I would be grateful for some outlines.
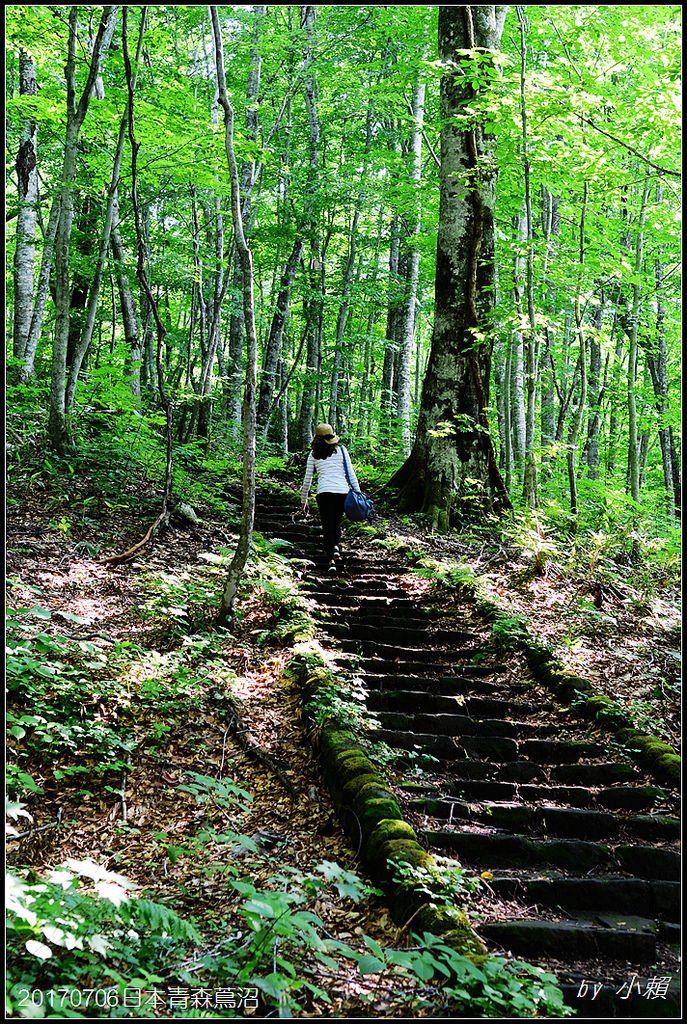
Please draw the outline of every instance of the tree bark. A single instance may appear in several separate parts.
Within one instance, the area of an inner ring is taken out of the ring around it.
[[[629,488],[631,496],[636,504],[640,504],[640,475],[636,394],[636,385],[638,350],[639,324],[641,305],[641,286],[639,282],[643,261],[644,241],[644,226],[649,193],[649,184],[644,187],[638,219],[635,243],[634,280],[632,287],[632,301],[629,316],[623,323],[628,339],[627,405],[628,411],[628,456]],[[633,559],[638,559],[640,551],[638,540],[634,540],[632,549]]]
[[[123,329],[127,348],[127,372],[133,397],[139,400],[141,393],[141,377],[142,355],[141,336],[136,308],[125,264],[125,250],[119,227],[119,213],[118,202],[115,200],[114,217],[111,236],[111,246],[119,295]]]
[[[69,259],[71,235],[74,212],[74,193],[77,165],[78,146],[82,127],[96,80],[100,72],[106,49],[111,39],[117,7],[108,6],[103,9],[85,86],[78,104],[76,100],[76,66],[78,7],[71,7],[69,17],[69,39],[67,64],[65,70],[67,85],[67,121],[60,187],[59,218],[55,241],[55,301],[56,313],[51,376],[51,388],[48,421],[48,437],[53,449],[63,451],[69,441],[66,408],[66,384],[71,295]]]
[[[265,431],[273,406],[273,401],[278,371],[281,359],[283,338],[289,315],[292,286],[301,260],[304,247],[304,239],[299,236],[295,240],[282,275],[265,351],[261,381],[257,415],[258,429]]]
[[[323,274],[323,257],[320,228],[317,222],[316,202],[319,187],[320,131],[317,107],[317,87],[312,67],[314,46],[315,6],[309,5],[301,7],[301,28],[305,31],[306,43],[304,60],[307,70],[305,80],[305,94],[309,131],[309,160],[306,187],[304,236],[310,238],[310,288],[312,297],[306,302],[307,350],[302,399],[299,420],[299,443],[304,449],[311,443],[313,428],[313,422],[318,404],[323,305],[324,299]]]
[[[524,270],[523,248],[526,241],[526,222],[524,213],[520,211],[516,223],[516,251],[514,261],[513,299],[514,307],[518,322],[517,328],[512,331],[509,343],[511,352],[511,379],[512,383],[511,402],[511,415],[512,449],[515,466],[520,474],[525,462],[526,452],[527,419],[525,365],[525,345],[522,327],[523,314]]]
[[[16,159],[18,206],[14,263],[13,334],[13,354],[17,358],[25,361],[33,304],[38,191],[37,150],[37,125],[32,118],[27,117]],[[36,69],[29,55],[22,49],[19,56],[20,96],[35,96],[37,91]]]
[[[156,325],[155,368],[160,405],[165,419],[165,447],[166,457],[164,490],[160,514],[151,530],[151,536],[157,527],[165,521],[171,496],[172,486],[173,439],[173,409],[166,390],[163,357],[165,346],[166,329],[161,317],[158,304],[151,288],[146,267],[146,237],[138,197],[138,145],[135,134],[134,80],[128,47],[128,7],[124,6],[122,20],[122,45],[127,87],[127,123],[131,154],[131,193],[137,244],[137,275],[142,292],[146,299],[148,313]],[[143,35],[148,8],[142,8],[139,43]]]
[[[127,112],[121,119],[107,199],[95,268],[88,295],[85,321],[81,330],[77,330],[73,351],[68,359],[69,371],[65,402],[67,414],[73,405],[77,382],[82,365],[90,347],[94,330],[98,303],[104,270],[110,245],[115,216],[118,211],[117,193],[127,127]],[[142,50],[145,19],[142,19],[139,35],[136,57],[136,66],[138,70]],[[136,90],[137,70],[132,78],[132,90]]]
[[[435,525],[444,530],[458,511],[473,517],[511,505],[496,462],[487,417],[491,346],[489,334],[494,300],[494,222],[495,180],[494,141],[476,122],[465,124],[466,108],[480,99],[461,65],[466,59],[460,51],[471,51],[468,60],[490,61],[499,47],[507,7],[486,6],[439,8],[439,56],[450,67],[441,82],[441,144],[440,211],[435,288],[435,317],[430,355],[423,389],[416,440],[409,458],[389,483],[400,490],[399,503],[403,509],[427,511]]]
[[[604,299],[603,289],[601,287],[593,325],[589,339],[589,405],[587,431],[587,438],[585,447],[584,458],[588,468],[588,478],[594,480],[599,478],[599,449],[598,438],[601,419],[601,402],[603,394],[603,388],[601,379],[602,357],[600,334],[603,319]]]
[[[655,324],[655,343],[647,356],[647,364],[651,377],[654,394],[655,406],[659,419],[659,436],[665,487],[673,511],[679,516],[680,512],[680,495],[679,470],[673,455],[674,445],[671,426],[665,422],[668,406],[668,359],[665,323],[664,269],[662,261],[662,246],[659,246],[655,266],[656,309]],[[663,197],[662,186],[658,185],[656,191],[656,202],[660,207]]]
[[[410,178],[416,197],[411,217],[407,243],[407,284],[406,299],[398,352],[398,373],[397,414],[400,421],[402,449],[407,456],[411,449],[411,363],[413,343],[415,336],[419,274],[419,242],[421,226],[421,213],[419,195],[422,166],[422,138],[425,96],[425,83],[417,81],[412,104],[413,128],[410,140]]]
[[[577,408],[573,416],[568,435],[566,457],[570,497],[572,528],[573,532],[577,531],[579,518],[577,479],[577,443],[586,405],[587,393],[587,373],[586,338],[581,309],[581,293],[583,285],[582,277],[585,260],[585,222],[588,194],[588,184],[585,180],[584,185],[582,209],[580,215],[579,254],[579,278],[575,296],[574,309],[575,327],[578,340],[578,363],[580,375],[580,382]],[[571,391],[572,395],[574,388],[574,376]]]
[[[525,91],[527,50],[525,24],[521,6],[516,6],[520,27],[521,54],[520,95],[525,211],[526,261],[527,330],[525,334],[525,351],[527,398],[524,463],[523,478],[523,496],[529,507],[535,509],[538,505],[537,480],[537,466],[535,452],[536,403],[539,367],[539,345],[536,321],[534,293],[534,240],[526,101]]]
[[[389,248],[389,271],[387,305],[387,316],[382,377],[382,392],[381,401],[382,421],[380,425],[380,434],[386,437],[389,433],[388,418],[392,415],[395,386],[394,378],[398,345],[399,297],[399,261],[400,239],[400,219],[396,213],[391,222]]]
[[[257,412],[256,407],[257,372],[257,336],[254,305],[254,288],[252,254],[244,233],[240,181],[234,144],[234,110],[228,98],[225,74],[222,36],[217,7],[211,5],[210,10],[215,50],[215,61],[220,104],[224,113],[225,147],[231,186],[231,204],[235,243],[241,266],[243,290],[243,308],[246,337],[246,371],[243,404],[243,468],[242,479],[243,491],[242,518],[237,547],[229,568],[219,610],[220,619],[232,619],[239,587],[248,557],[253,529],[255,506],[255,471]]]

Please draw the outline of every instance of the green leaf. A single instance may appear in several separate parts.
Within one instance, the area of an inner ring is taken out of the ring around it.
[[[385,969],[386,965],[383,960],[371,955],[363,955],[358,961],[358,966],[359,970],[362,975],[378,973]]]

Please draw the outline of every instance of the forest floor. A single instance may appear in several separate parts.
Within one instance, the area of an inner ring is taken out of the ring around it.
[[[221,587],[221,571],[212,560],[233,538],[216,511],[199,508],[200,524],[176,522],[133,560],[116,566],[99,564],[98,557],[125,549],[141,537],[156,514],[156,491],[133,484],[137,500],[87,507],[88,481],[73,485],[68,505],[34,488],[13,501],[8,512],[8,604],[18,637],[35,639],[65,672],[64,700],[79,692],[80,703],[61,724],[62,743],[22,728],[10,738],[9,757],[30,780],[21,799],[33,819],[8,847],[8,863],[41,874],[69,859],[90,860],[125,876],[148,896],[198,924],[206,942],[202,953],[169,967],[166,985],[179,984],[173,971],[215,990],[219,951],[246,926],[236,914],[241,898],[232,881],[248,878],[256,893],[282,888],[311,894],[308,907],[320,917],[325,935],[364,953],[377,941],[381,947],[407,947],[408,937],[391,921],[380,894],[357,888],[346,874],[313,888],[334,863],[346,872],[359,870],[358,853],[344,836],[319,778],[296,689],[283,673],[290,652],[273,635],[274,616],[267,592],[253,590],[232,633],[217,626],[211,609]],[[641,723],[676,744],[679,740],[679,594],[647,595],[620,583],[606,590],[601,612],[578,597],[587,583],[556,570],[535,577],[504,548],[494,545],[489,554],[456,538],[438,538],[392,518],[385,534],[441,557],[468,563],[505,608],[528,616],[530,630],[556,647],[560,657],[599,689],[633,709]],[[354,959],[338,956],[329,967],[314,959],[300,965],[311,985],[329,995],[330,1004],[317,992],[298,994],[299,1016],[435,1016],[437,992],[393,970],[362,975]],[[9,698],[8,708],[20,725],[24,714],[55,716],[60,685]],[[230,711],[220,696],[231,694]]]
[[[39,494],[11,512],[8,525],[9,609],[25,609],[23,636],[53,637],[65,662],[74,657],[73,645],[87,645],[92,684],[84,686],[76,713],[86,732],[89,719],[126,737],[128,767],[105,771],[96,745],[89,756],[87,740],[76,758],[70,751],[10,740],[10,756],[33,781],[22,799],[33,820],[26,836],[9,844],[8,863],[42,874],[71,858],[95,862],[128,878],[143,894],[197,923],[212,957],[226,941],[228,929],[240,936],[239,895],[227,882],[228,877],[248,878],[256,890],[310,891],[307,880],[327,877],[328,865],[338,865],[345,873],[318,891],[308,906],[323,921],[323,934],[367,953],[364,935],[386,947],[406,946],[407,938],[391,920],[383,901],[369,883],[356,884],[345,872],[358,872],[358,856],[344,835],[319,777],[294,685],[283,674],[289,653],[270,636],[273,613],[257,593],[243,607],[240,625],[229,632],[193,617],[199,605],[184,605],[174,585],[188,582],[191,601],[208,596],[193,586],[208,583],[202,554],[215,552],[232,540],[223,522],[175,525],[130,562],[113,567],[79,554],[88,543],[122,551],[146,533],[154,495],[141,495],[139,514],[123,516],[119,509],[83,528],[61,529]],[[317,995],[299,996],[300,1016],[347,1015],[404,1016],[417,995],[397,975],[361,974],[353,960],[339,957],[332,971],[316,961],[300,966],[311,984],[329,995],[330,1005]],[[176,966],[210,990],[221,991],[200,954]],[[209,777],[241,787],[230,800],[219,786],[205,799],[202,782]],[[46,694],[47,709],[11,698],[9,708],[22,723],[22,713],[54,710]],[[167,986],[179,984],[172,969],[164,979]],[[222,577],[215,575],[212,581],[218,596]],[[217,696],[229,694],[233,711]],[[36,831],[57,820],[61,827]]]
[[[482,538],[479,542],[467,540],[454,533],[445,539],[415,530],[410,534],[405,521],[391,517],[389,531],[400,542],[424,550],[434,558],[454,560],[472,570],[485,594],[505,612],[521,618],[534,638],[552,648],[567,669],[590,682],[596,692],[604,694],[624,706],[637,728],[655,734],[680,750],[681,730],[681,590],[676,581],[647,573],[645,582],[628,582],[630,562],[619,562],[613,574],[590,572],[589,567],[566,564],[562,555],[554,554],[538,569],[537,559],[516,543],[506,544],[496,537]]]

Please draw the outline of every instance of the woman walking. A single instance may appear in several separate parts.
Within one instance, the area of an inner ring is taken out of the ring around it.
[[[333,572],[342,568],[340,545],[345,498],[350,488],[359,490],[359,485],[347,451],[329,424],[319,424],[316,429],[308,459],[301,494],[302,513],[307,513],[307,500],[314,472],[317,471],[317,500],[322,527],[327,570]]]

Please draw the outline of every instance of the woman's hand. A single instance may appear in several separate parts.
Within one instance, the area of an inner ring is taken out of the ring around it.
[[[309,513],[307,502],[303,502],[301,506],[300,511],[303,516],[307,517]]]

